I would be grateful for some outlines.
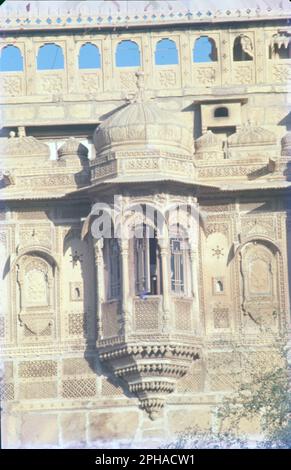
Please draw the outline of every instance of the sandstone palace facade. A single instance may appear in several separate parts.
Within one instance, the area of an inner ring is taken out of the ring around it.
[[[290,229],[291,141],[288,86],[291,76],[291,54],[290,5],[257,8],[226,10],[188,9],[194,2],[59,2],[57,8],[36,7],[50,2],[30,2],[29,12],[9,1],[0,8],[2,31],[0,85],[1,96],[0,181],[0,347],[3,375],[1,383],[1,414],[2,442],[3,447],[93,447],[105,441],[111,445],[134,445],[168,439],[190,426],[217,429],[217,409],[239,380],[244,380],[246,355],[272,362],[272,338],[282,333],[289,320],[288,255],[288,233]],[[136,223],[135,206],[143,207],[139,220],[139,236],[123,237],[105,236],[93,236],[100,213],[105,223],[118,206],[119,220],[129,232]],[[259,423],[242,422],[242,430],[257,434]],[[178,224],[171,224],[170,207],[178,205]],[[103,212],[90,213],[97,204],[103,204]],[[190,220],[193,206],[196,212],[195,227]],[[61,4],[79,4],[75,11]],[[164,222],[161,229],[156,224],[160,215]]]

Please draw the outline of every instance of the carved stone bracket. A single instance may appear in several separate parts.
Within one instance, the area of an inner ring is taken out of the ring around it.
[[[200,357],[199,348],[189,342],[183,342],[180,340],[166,341],[161,339],[154,342],[149,343],[142,341],[137,342],[137,338],[132,337],[127,343],[115,344],[110,345],[109,343],[99,344],[99,354],[100,360],[108,366],[114,372],[115,376],[123,380],[127,385],[129,391],[135,394],[139,399],[141,408],[145,410],[151,419],[157,418],[165,403],[168,395],[174,391],[177,380],[184,376],[188,371],[192,362]]]

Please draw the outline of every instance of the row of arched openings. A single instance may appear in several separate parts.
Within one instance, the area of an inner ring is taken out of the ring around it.
[[[36,61],[37,63],[37,70],[51,70],[64,69],[64,56],[62,48],[58,45],[54,43],[45,44],[39,48]],[[139,47],[137,43],[131,40],[124,40],[117,44],[115,55],[115,63],[117,67],[133,67],[141,65],[141,55]],[[218,61],[217,47],[214,39],[207,36],[202,36],[196,39],[193,49],[193,55],[192,59],[194,63],[214,62]],[[158,41],[155,51],[155,65],[172,65],[179,64],[179,56],[177,47],[175,41],[167,38]],[[101,56],[98,46],[89,42],[82,45],[79,51],[78,60],[78,65],[79,69],[101,69]],[[0,71],[23,71],[23,58],[18,47],[12,45],[8,45],[3,47],[0,58]],[[254,49],[251,38],[245,35],[241,35],[235,38],[233,45],[233,61],[253,61]],[[277,45],[277,57],[283,59],[290,58],[290,48],[279,47]]]

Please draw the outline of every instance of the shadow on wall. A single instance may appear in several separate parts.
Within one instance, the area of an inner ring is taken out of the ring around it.
[[[288,268],[288,272],[289,294],[289,307],[291,304],[291,191],[289,188],[288,191],[286,199],[286,208],[287,216],[286,220],[287,228],[287,252]],[[291,181],[291,161],[287,163],[286,177],[287,181]],[[289,320],[291,321],[291,319],[289,316]],[[291,311],[289,313],[291,316]]]
[[[112,385],[113,389],[118,389],[121,385],[124,395],[128,397],[134,396],[128,392],[121,382],[114,378],[111,372],[104,367],[100,362],[98,358],[98,352],[96,348],[97,334],[97,317],[98,291],[97,287],[98,283],[97,270],[95,269],[94,254],[94,241],[91,236],[87,236],[85,240],[81,240],[81,228],[72,228],[67,234],[64,240],[63,251],[63,255],[69,254],[73,264],[80,269],[82,284],[80,288],[76,283],[76,287],[73,286],[73,295],[80,296],[78,314],[70,313],[70,315],[74,315],[71,333],[76,334],[76,339],[81,333],[85,341],[85,347],[84,358],[92,372],[99,377],[103,377]],[[80,311],[82,316],[80,319]]]

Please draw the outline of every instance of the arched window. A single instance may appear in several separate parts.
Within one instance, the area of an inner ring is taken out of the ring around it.
[[[173,40],[167,39],[162,39],[157,43],[155,53],[155,64],[158,65],[175,65],[179,63],[178,57],[178,53],[177,49],[176,44]]]
[[[23,58],[19,49],[19,48],[13,45],[8,45],[4,47],[3,47],[1,51],[0,62],[0,71],[4,72],[9,71],[23,71]]]
[[[171,290],[173,294],[180,296],[189,295],[189,281],[190,277],[189,266],[189,252],[187,239],[181,229],[178,227],[176,228],[171,228],[170,233],[170,242],[171,264]]]
[[[155,295],[160,293],[160,261],[156,236],[150,236],[151,231],[145,224],[140,231],[139,237],[135,236],[133,240],[135,274],[135,293],[142,298],[147,295]]]
[[[253,60],[254,51],[253,50],[253,45],[251,40],[248,36],[244,35],[242,35],[235,38],[233,48],[233,60],[236,61],[248,61]]]
[[[290,59],[291,57],[291,37],[289,36],[285,33],[279,33],[275,35],[274,35],[272,39],[271,43],[269,47],[269,58],[272,59]]]
[[[214,117],[216,118],[227,117],[229,116],[229,112],[228,108],[224,107],[219,107],[214,110]]]
[[[117,46],[116,51],[116,67],[133,67],[140,66],[140,53],[138,45],[134,42],[130,40],[121,41]]]
[[[79,64],[79,69],[97,69],[101,68],[100,53],[98,48],[96,45],[89,43],[85,43],[87,44],[82,45],[79,52],[79,59],[78,66]]]
[[[200,36],[195,42],[194,48],[193,51],[193,62],[198,63],[208,62],[212,62],[217,61],[217,50],[216,46],[215,41],[207,36]]]
[[[45,44],[40,47],[38,52],[37,59],[37,70],[51,70],[64,69],[64,59],[63,52],[61,47],[55,44]]]
[[[104,259],[106,286],[107,296],[107,300],[119,299],[120,295],[120,282],[121,278],[120,273],[121,273],[120,266],[120,253],[118,241],[115,237],[110,239],[105,239],[104,252]]]

